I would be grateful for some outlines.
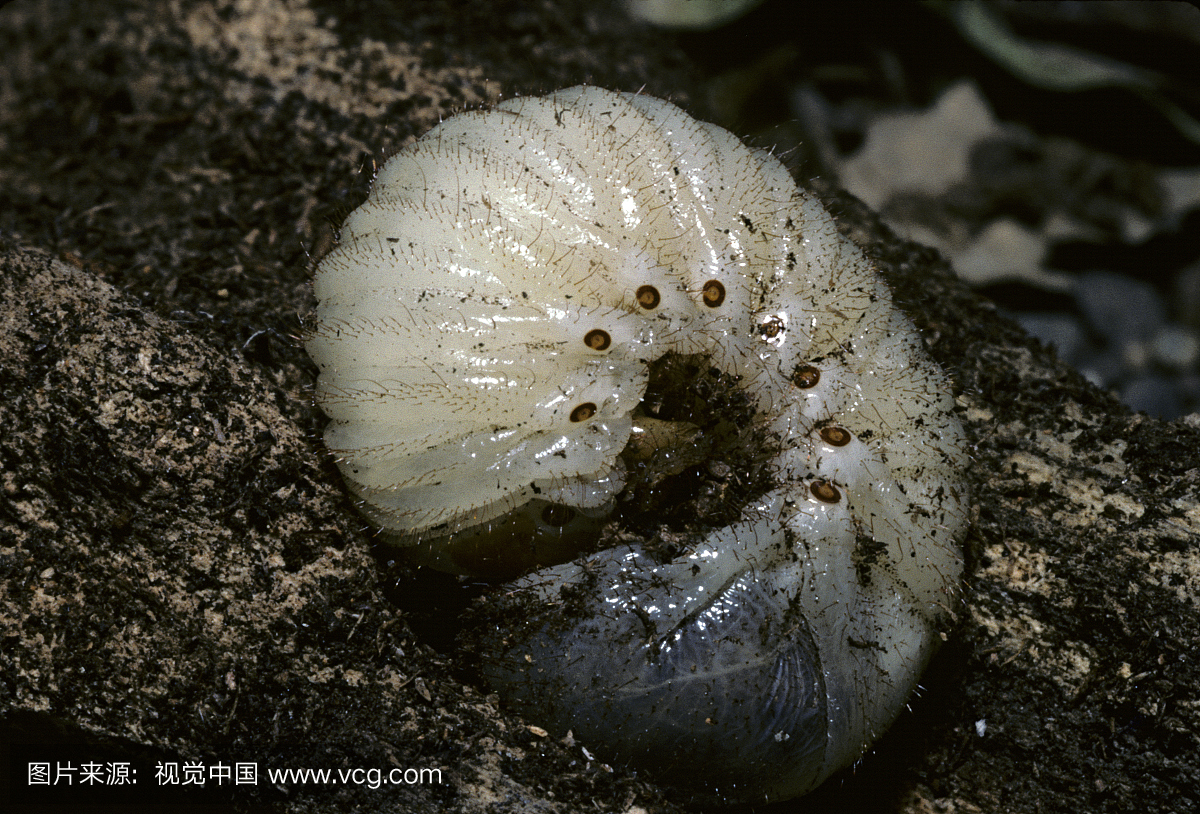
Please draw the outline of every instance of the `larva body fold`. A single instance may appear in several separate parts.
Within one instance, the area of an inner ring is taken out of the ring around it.
[[[864,252],[841,234],[816,198],[797,188],[780,161],[656,98],[578,87],[450,118],[387,162],[316,273],[317,323],[307,348],[321,369],[317,396],[331,420],[325,439],[368,518],[439,568],[468,571],[525,567],[570,558],[572,535],[594,540],[642,459],[679,454],[700,432],[692,424],[657,420],[644,402],[654,365],[670,355],[702,358],[753,406],[753,435],[769,459],[770,485],[747,497],[734,523],[686,531],[687,545],[670,553],[636,542],[536,571],[514,583],[521,623],[483,636],[487,679],[532,722],[573,732],[616,758],[646,764],[674,782],[696,777],[732,799],[781,798],[804,792],[859,755],[898,715],[944,630],[963,569],[959,541],[966,522],[963,437],[946,380]]]

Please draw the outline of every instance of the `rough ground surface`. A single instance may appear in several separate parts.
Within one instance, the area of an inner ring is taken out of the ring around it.
[[[678,811],[698,808],[634,772],[588,759],[584,744],[555,742],[505,714],[458,670],[453,649],[413,631],[409,612],[388,601],[389,586],[317,440],[320,421],[306,394],[313,371],[294,339],[309,306],[308,257],[328,248],[338,219],[364,197],[372,163],[452,111],[496,97],[591,81],[611,87],[698,99],[671,37],[627,24],[615,8],[592,3],[288,2],[16,2],[0,9],[0,634],[0,708],[9,741],[95,740],[97,750],[203,761],[251,759],[277,766],[441,768],[444,783],[399,787],[271,786],[206,803],[282,811]],[[823,189],[850,234],[870,247],[955,381],[974,446],[975,527],[968,542],[972,568],[959,627],[928,677],[926,692],[868,760],[786,811],[853,805],[863,811],[1055,812],[1192,811],[1200,801],[1200,640],[1200,421],[1160,422],[1130,415],[964,289],[934,252],[892,239],[863,206]]]

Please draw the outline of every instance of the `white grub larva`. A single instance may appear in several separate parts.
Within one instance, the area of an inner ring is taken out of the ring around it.
[[[669,782],[704,785],[729,799],[778,799],[803,793],[858,757],[900,712],[945,629],[962,572],[961,536],[966,523],[963,436],[946,380],[863,251],[838,233],[829,212],[794,182],[778,160],[656,98],[577,87],[450,118],[388,161],[316,274],[317,322],[307,348],[320,368],[318,399],[332,420],[325,437],[366,517],[438,568],[503,576],[538,567],[508,587],[520,621],[483,635],[485,677],[529,722],[574,735],[611,758],[648,766]],[[658,365],[669,359],[700,360],[748,405],[748,431],[767,460],[762,488],[743,490],[733,516],[710,528],[687,527],[666,548],[635,540],[567,562],[622,503],[642,461],[657,455],[683,467],[702,432],[689,422],[662,420],[645,401]]]

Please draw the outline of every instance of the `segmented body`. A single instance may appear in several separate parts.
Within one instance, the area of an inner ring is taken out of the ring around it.
[[[656,98],[578,87],[451,118],[389,160],[317,272],[318,326],[307,348],[322,370],[317,395],[332,420],[326,438],[366,515],[401,542],[419,542],[434,565],[472,571],[488,560],[455,541],[487,539],[486,551],[575,523],[600,523],[619,498],[626,479],[622,454],[643,421],[649,364],[669,353],[703,356],[753,401],[756,433],[771,452],[772,486],[749,501],[734,523],[699,534],[671,561],[634,543],[533,573],[515,583],[525,622],[488,638],[488,679],[535,724],[567,730],[613,757],[647,764],[675,781],[693,777],[731,797],[755,799],[800,794],[858,756],[898,714],[940,638],[962,571],[959,539],[966,522],[963,437],[946,380],[863,251],[838,233],[831,217],[814,197],[797,188],[780,161]]]

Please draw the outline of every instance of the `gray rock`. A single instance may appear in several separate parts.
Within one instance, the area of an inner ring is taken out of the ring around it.
[[[1200,338],[1195,331],[1176,324],[1169,324],[1159,329],[1152,339],[1151,350],[1155,360],[1168,367],[1179,370],[1186,370],[1195,368],[1200,357]]]
[[[1080,275],[1074,288],[1074,296],[1090,327],[1118,347],[1130,342],[1149,339],[1165,324],[1167,317],[1166,306],[1156,289],[1148,283],[1108,271],[1092,271]]]
[[[1021,313],[1013,316],[1024,330],[1047,345],[1054,348],[1060,358],[1071,364],[1077,364],[1084,355],[1090,349],[1085,329],[1078,319],[1067,313]]]
[[[1141,374],[1123,384],[1120,391],[1122,401],[1135,411],[1142,411],[1152,416],[1176,416],[1182,413],[1183,401],[1176,383],[1167,377],[1155,374]]]

